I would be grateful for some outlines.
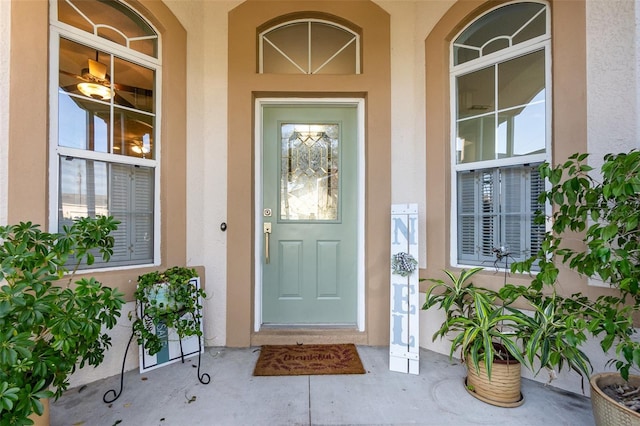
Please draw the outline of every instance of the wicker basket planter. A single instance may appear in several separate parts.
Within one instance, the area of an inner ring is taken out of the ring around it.
[[[482,401],[496,406],[509,408],[520,406],[524,401],[521,391],[521,364],[513,360],[508,361],[497,359],[493,363],[492,372],[490,382],[487,376],[484,364],[480,364],[479,375],[473,365],[467,365],[467,377],[465,383],[465,387],[471,395]]]
[[[600,373],[592,376],[590,380],[591,394],[591,398],[595,422],[597,426],[640,426],[640,414],[618,403],[605,394],[601,389],[612,384],[621,384],[625,383],[619,373]],[[629,375],[629,383],[634,386],[640,386],[640,376]]]

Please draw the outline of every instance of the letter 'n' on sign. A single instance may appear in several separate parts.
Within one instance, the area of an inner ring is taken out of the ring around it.
[[[390,371],[419,374],[419,314],[418,305],[419,301],[418,244],[418,211],[417,204],[393,204],[391,212],[391,255],[390,288]]]

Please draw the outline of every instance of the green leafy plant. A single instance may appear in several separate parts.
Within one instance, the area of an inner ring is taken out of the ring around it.
[[[452,337],[451,358],[459,348],[464,359],[479,372],[479,365],[483,362],[490,380],[492,363],[496,359],[504,359],[508,356],[518,361],[537,375],[541,370],[558,371],[568,368],[575,371],[583,377],[588,377],[592,368],[588,356],[578,348],[587,340],[586,332],[596,307],[585,296],[575,295],[567,299],[556,294],[544,294],[541,290],[527,286],[516,286],[506,283],[498,292],[485,288],[475,286],[467,280],[484,269],[479,267],[467,271],[463,270],[458,277],[449,271],[445,271],[451,283],[446,283],[441,280],[429,279],[436,284],[428,290],[423,310],[436,306],[445,312],[445,319],[432,339]],[[522,309],[514,306],[517,301],[521,302]],[[531,316],[524,311],[532,312]]]
[[[136,318],[133,324],[133,329],[137,336],[138,344],[143,345],[150,355],[158,353],[162,348],[163,343],[156,333],[157,326],[161,324],[176,331],[179,338],[183,338],[194,335],[199,337],[203,334],[200,328],[202,316],[202,309],[201,300],[206,298],[206,293],[195,285],[191,280],[198,276],[195,269],[184,267],[175,266],[163,272],[154,271],[139,276],[135,297],[137,302],[136,313]]]
[[[584,296],[576,294],[566,298],[555,293],[545,294],[541,291],[525,286],[515,286],[509,283],[499,290],[499,299],[506,309],[522,319],[515,331],[527,361],[527,366],[536,376],[543,368],[550,372],[550,381],[555,377],[553,372],[569,368],[585,378],[589,377],[592,367],[588,356],[579,348],[587,339],[586,331],[595,308],[592,303]],[[519,298],[527,303],[523,304],[532,314],[527,316],[519,309],[511,305]]]
[[[532,263],[537,262],[540,270],[531,283],[531,288],[537,292],[555,287],[559,274],[558,262],[583,275],[602,280],[620,292],[616,295],[602,296],[584,306],[577,306],[587,318],[586,324],[580,323],[576,325],[576,331],[591,333],[600,338],[600,345],[605,352],[615,346],[616,359],[611,362],[624,378],[628,379],[630,369],[640,367],[640,343],[632,338],[634,334],[633,314],[640,306],[639,282],[640,278],[640,152],[634,150],[627,153],[605,155],[603,163],[598,174],[587,164],[588,154],[574,154],[564,163],[553,167],[546,163],[540,167],[541,175],[549,181],[551,188],[542,193],[540,200],[550,203],[553,208],[551,219],[552,231],[546,233],[539,252],[529,259],[512,265],[512,271],[526,272],[531,270]],[[543,223],[545,217],[542,213],[537,216],[538,223]],[[575,240],[582,242],[582,247],[576,248]]]
[[[0,425],[29,425],[34,423],[27,417],[33,413],[41,415],[44,409],[39,399],[59,396],[69,386],[69,375],[86,364],[95,366],[101,363],[111,342],[103,328],[110,329],[114,327],[124,302],[123,295],[115,289],[104,286],[93,278],[84,278],[74,281],[75,272],[83,259],[91,266],[97,252],[107,261],[113,253],[114,238],[109,234],[118,227],[113,217],[78,218],[72,225],[63,227],[63,232],[54,234],[41,231],[38,226],[29,222],[0,227]]]
[[[463,270],[458,277],[451,271],[444,271],[450,282],[437,279],[427,279],[435,283],[428,291],[422,309],[426,310],[434,306],[444,311],[446,318],[433,336],[433,340],[447,337],[453,332],[450,359],[459,348],[464,360],[479,372],[480,364],[484,364],[490,380],[494,359],[514,359],[523,364],[525,360],[516,342],[517,336],[515,329],[525,321],[524,315],[516,311],[510,312],[498,302],[498,293],[488,289],[474,286],[468,279],[484,269],[479,267],[468,270]]]

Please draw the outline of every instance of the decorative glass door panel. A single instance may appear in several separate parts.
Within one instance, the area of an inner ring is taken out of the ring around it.
[[[340,128],[338,124],[281,124],[281,149],[282,155],[280,179],[280,220],[309,221],[335,221],[339,219],[339,161],[340,144],[339,138]]]

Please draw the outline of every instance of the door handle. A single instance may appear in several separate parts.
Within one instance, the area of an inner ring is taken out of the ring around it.
[[[270,263],[270,253],[269,249],[270,241],[270,235],[272,231],[271,223],[264,223],[263,226],[263,231],[265,238],[265,250],[264,248],[265,256],[265,263],[268,264]]]

